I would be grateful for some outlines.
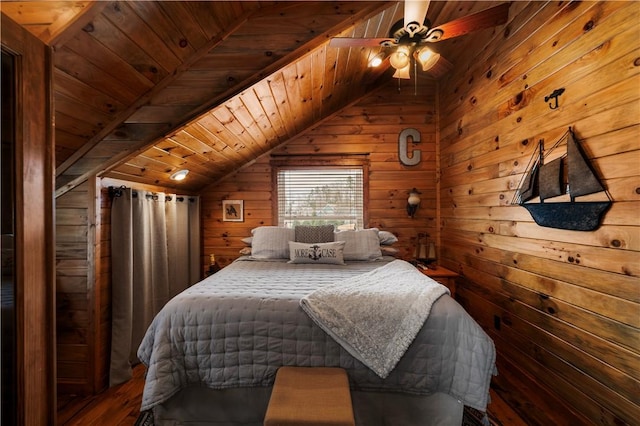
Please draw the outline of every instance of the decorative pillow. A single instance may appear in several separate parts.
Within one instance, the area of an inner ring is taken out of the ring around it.
[[[373,260],[380,259],[382,255],[380,248],[379,231],[374,228],[355,231],[345,231],[337,232],[333,235],[336,241],[345,241],[344,256],[344,260]]]
[[[252,244],[253,237],[246,237],[241,240],[243,243],[250,247]]]
[[[289,241],[290,261],[287,263],[293,263],[298,264],[302,263],[309,264],[335,264],[344,265],[344,259],[343,253],[345,242],[311,243],[304,243]]]
[[[243,247],[243,248],[239,250],[239,254],[244,255],[251,255],[252,251],[251,247]]]
[[[310,243],[319,243],[334,242],[334,225],[320,225],[318,226],[295,226],[295,242]]]
[[[393,256],[395,257],[399,252],[400,251],[396,248],[387,246],[381,246],[380,248],[383,256]]]
[[[289,258],[289,241],[294,240],[294,229],[274,226],[265,226],[256,228],[251,231],[253,236],[251,257],[262,259],[268,259]]]
[[[379,236],[380,244],[383,245],[390,245],[398,241],[398,239],[393,233],[386,231],[379,231]]]

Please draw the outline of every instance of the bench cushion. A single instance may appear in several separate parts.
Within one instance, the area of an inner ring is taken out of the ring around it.
[[[351,426],[355,425],[348,379],[346,371],[340,368],[318,367],[294,367],[284,366],[278,370],[264,421],[264,426],[307,426],[311,425],[320,426]]]

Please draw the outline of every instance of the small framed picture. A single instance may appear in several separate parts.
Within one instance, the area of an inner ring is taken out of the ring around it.
[[[243,200],[222,200],[223,217],[223,221],[243,222]]]

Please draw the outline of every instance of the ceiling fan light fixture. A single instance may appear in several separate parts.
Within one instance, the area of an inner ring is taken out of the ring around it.
[[[189,170],[185,169],[181,170],[180,170],[172,174],[170,177],[171,180],[180,181],[184,180],[189,172]]]
[[[416,59],[422,67],[422,71],[426,71],[433,67],[437,63],[440,58],[440,54],[433,52],[430,48],[425,47],[420,50],[415,52],[414,55]]]
[[[380,52],[377,54],[369,61],[368,66],[374,68],[380,66],[385,58],[385,54],[384,52]]]
[[[405,46],[399,46],[390,56],[390,62],[393,67],[398,70],[402,69],[410,65],[410,55],[409,48]]]
[[[394,78],[403,79],[410,79],[410,71],[411,65],[409,62],[409,64],[402,68],[397,68],[393,76]]]

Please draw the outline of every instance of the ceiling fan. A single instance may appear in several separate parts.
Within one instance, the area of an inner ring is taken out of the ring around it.
[[[331,38],[330,47],[380,47],[387,48],[374,57],[370,63],[371,66],[378,66],[388,55],[390,63],[396,70],[394,77],[404,79],[410,79],[411,58],[421,65],[423,71],[429,70],[441,59],[440,55],[429,48],[428,44],[437,42],[465,35],[471,32],[507,23],[510,3],[504,3],[464,17],[456,19],[433,28],[426,16],[430,0],[419,1],[407,0],[404,3],[404,19],[398,21],[391,27],[388,38],[357,38],[341,37]],[[389,54],[386,50],[392,50]]]

